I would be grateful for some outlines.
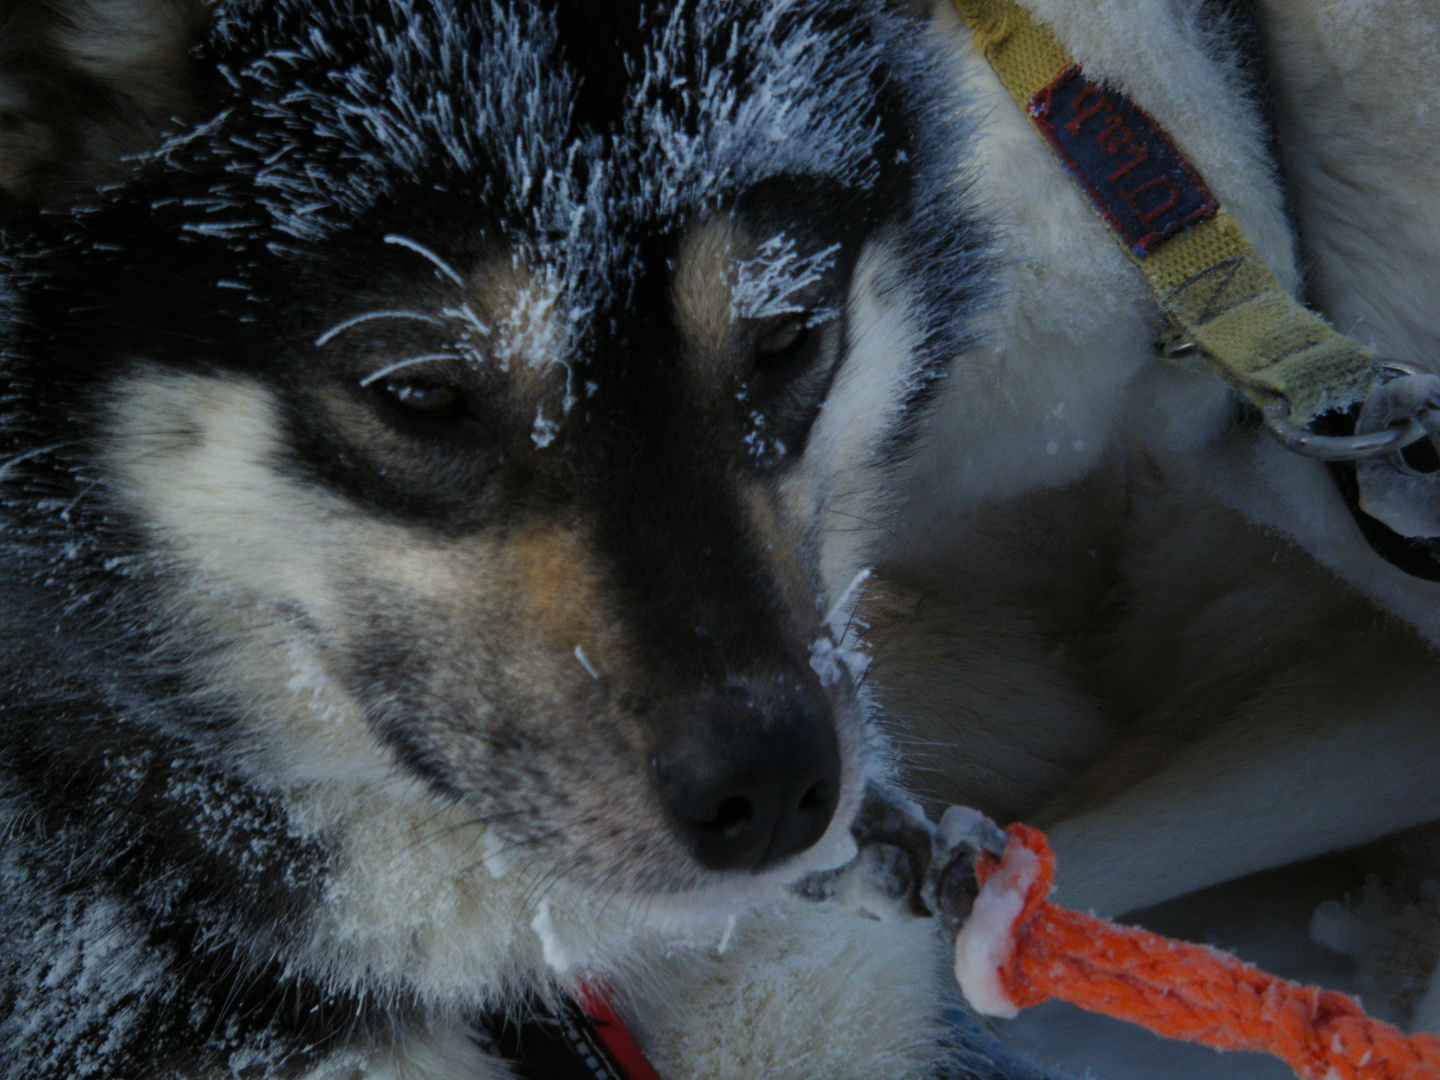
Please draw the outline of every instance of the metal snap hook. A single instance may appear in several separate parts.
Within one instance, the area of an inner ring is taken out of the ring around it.
[[[1360,461],[1396,452],[1426,435],[1426,429],[1414,415],[1395,417],[1390,425],[1361,433],[1358,424],[1356,434],[1345,436],[1320,435],[1292,423],[1289,418],[1290,405],[1285,398],[1277,396],[1263,406],[1265,426],[1281,444],[1293,452],[1326,461]]]
[[[1440,445],[1440,377],[1399,361],[1384,361],[1381,365],[1382,383],[1369,395],[1362,406],[1356,426],[1357,439],[1375,432],[1420,428],[1422,436],[1428,436],[1428,445],[1406,452],[1418,439],[1408,439],[1388,452],[1357,461],[1358,508],[1404,538],[1427,538],[1440,536],[1440,461],[1435,448]]]

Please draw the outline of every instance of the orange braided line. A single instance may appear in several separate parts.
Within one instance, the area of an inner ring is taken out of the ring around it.
[[[1011,847],[1024,846],[1041,858],[1041,870],[1029,889],[1014,934],[1014,949],[999,978],[1015,1006],[1026,1007],[1056,997],[1086,1009],[1137,1023],[1163,1036],[1200,1043],[1217,1049],[1264,1051],[1285,1060],[1302,1080],[1440,1080],[1440,1036],[1424,1033],[1409,1036],[1392,1026],[1365,1016],[1358,1002],[1345,994],[1275,978],[1216,949],[1176,941],[1136,928],[1128,928],[1051,904],[1046,899],[1054,879],[1054,857],[1043,834],[1024,825],[1010,826]],[[1000,861],[986,856],[978,869],[982,883],[999,867]]]

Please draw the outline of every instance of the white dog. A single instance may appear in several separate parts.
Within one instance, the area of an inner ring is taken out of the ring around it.
[[[1440,817],[1439,585],[1395,567],[1368,544],[1324,463],[1289,452],[1237,407],[1238,397],[1202,363],[1160,360],[1154,344],[1167,334],[1143,278],[942,5],[962,67],[986,105],[979,188],[1003,236],[1006,300],[992,312],[988,347],[962,357],[929,423],[926,440],[907,477],[909,503],[887,551],[890,594],[876,601],[877,684],[925,766],[918,783],[940,802],[969,801],[1048,826],[1061,861],[1059,900],[1116,915],[1242,875],[1373,841]],[[1258,38],[1206,6],[1038,1],[1025,6],[1055,27],[1089,76],[1118,87],[1158,120],[1245,229],[1273,272],[1344,331],[1384,355],[1433,369],[1440,331],[1440,93],[1425,75],[1440,58],[1440,14],[1421,2],[1252,4]],[[1407,880],[1426,879],[1425,844],[1410,843]],[[1406,963],[1433,962],[1436,934],[1424,930]],[[1416,1010],[1416,1025],[1440,1025],[1435,990]],[[1281,160],[1268,158],[1267,104]],[[1241,46],[1217,63],[1216,39]]]

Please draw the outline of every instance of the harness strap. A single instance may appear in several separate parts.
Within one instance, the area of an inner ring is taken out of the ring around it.
[[[1012,0],[953,0],[983,56],[1047,141],[1146,278],[1161,309],[1181,335],[1204,352],[1218,373],[1263,410],[1279,397],[1288,405],[1290,422],[1298,426],[1331,409],[1345,409],[1364,399],[1378,380],[1374,353],[1336,331],[1291,296],[1256,254],[1238,223],[1216,200],[1161,127],[1125,95],[1087,79],[1057,36]]]
[[[604,987],[586,984],[556,1003],[533,998],[522,1008],[492,1016],[479,1028],[475,1039],[486,1053],[506,1061],[519,1080],[661,1080],[636,1040],[610,1004]]]

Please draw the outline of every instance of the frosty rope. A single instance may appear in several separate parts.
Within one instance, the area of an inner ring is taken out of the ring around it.
[[[1440,1076],[1440,1036],[1424,1033],[1409,1035],[1365,1015],[1358,1002],[1345,994],[1278,979],[1213,948],[1184,943],[1060,907],[1047,901],[1055,876],[1055,858],[1042,832],[1012,824],[1003,858],[982,851],[976,866],[981,887],[972,916],[956,938],[956,975],[967,998],[978,1013],[1004,1016],[1053,998],[1144,1026],[1159,1034],[1224,1050],[1264,1051],[1282,1059],[1304,1080],[1437,1080]]]

